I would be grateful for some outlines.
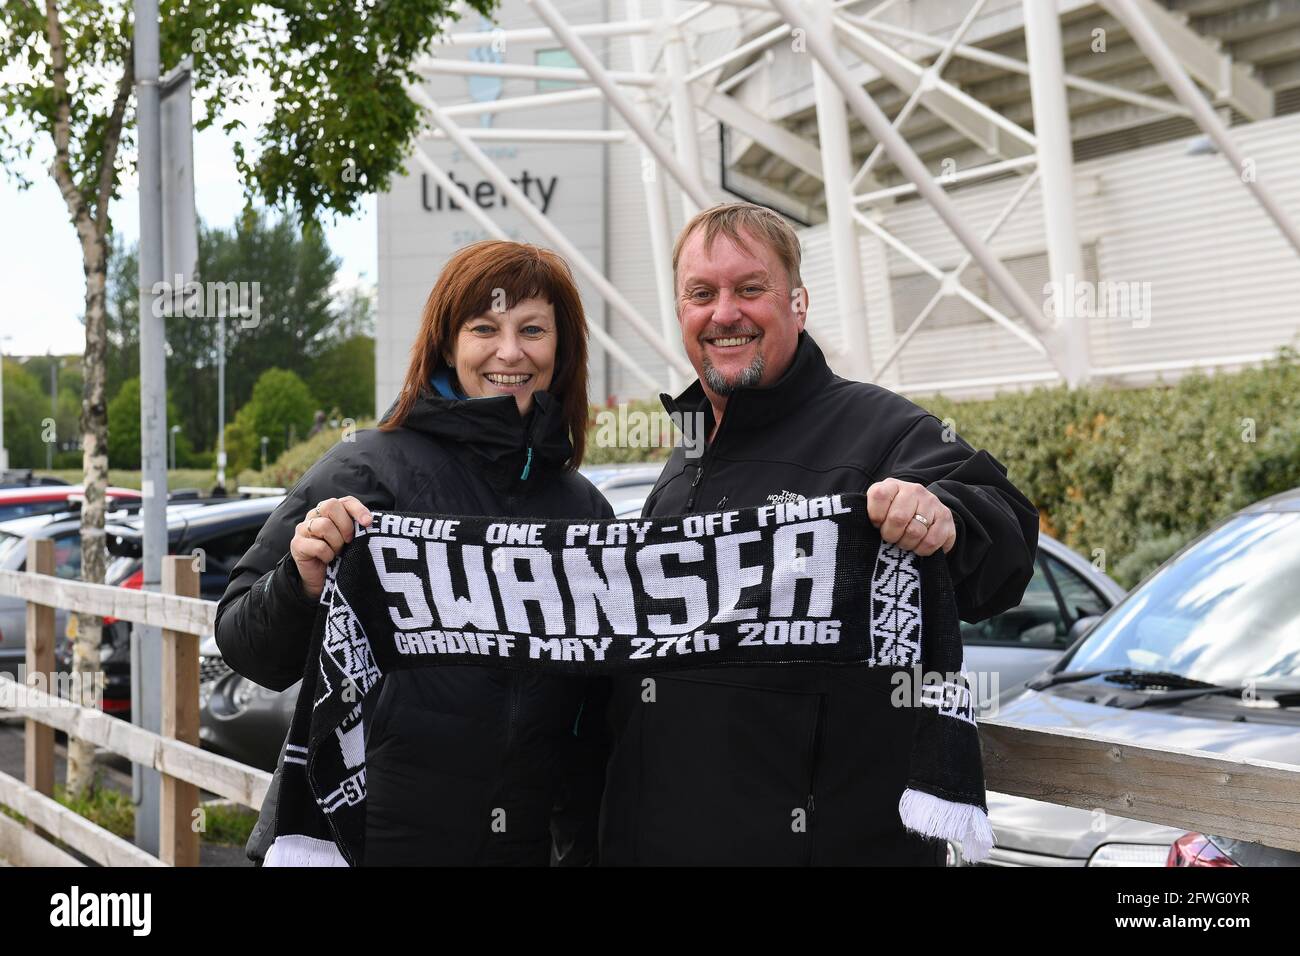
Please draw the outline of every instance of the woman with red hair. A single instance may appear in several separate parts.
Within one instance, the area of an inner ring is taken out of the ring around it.
[[[290,491],[234,570],[216,615],[216,639],[227,664],[248,679],[276,691],[288,688],[302,677],[327,565],[352,536],[355,521],[367,526],[373,510],[529,518],[614,517],[604,497],[576,470],[582,459],[587,415],[587,329],[580,297],[566,263],[553,252],[523,243],[489,240],[462,249],[446,264],[427,300],[401,392],[376,429],[363,430],[329,450]],[[579,787],[559,768],[573,768],[586,687],[582,680],[470,665],[393,672],[363,700],[366,758],[365,865],[548,865],[552,854],[551,814],[558,798]],[[260,859],[272,828],[274,797],[269,794],[248,854]],[[592,820],[569,821],[586,834],[595,831]],[[587,851],[565,845],[571,861]],[[274,846],[264,862],[279,863]]]

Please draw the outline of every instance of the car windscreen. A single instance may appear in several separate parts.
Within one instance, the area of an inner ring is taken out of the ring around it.
[[[1237,515],[1179,555],[1131,593],[1094,628],[1065,665],[1072,672],[1122,668],[1170,672],[1213,684],[1236,686],[1253,681],[1261,687],[1300,687],[1300,513],[1279,512]]]

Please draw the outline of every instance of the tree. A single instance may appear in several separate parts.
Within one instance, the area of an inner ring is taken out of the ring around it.
[[[141,457],[141,389],[139,377],[134,377],[123,383],[108,406],[108,448],[111,468],[136,469]],[[178,433],[176,441],[177,461],[178,467],[184,465],[189,456],[190,446],[185,436]],[[167,405],[168,421],[176,421],[179,417],[175,403],[169,393]]]
[[[4,439],[10,455],[11,466],[17,468],[44,467],[44,444],[42,440],[42,421],[49,413],[49,399],[42,391],[40,384],[25,366],[7,357],[4,361],[3,379],[4,401]]]
[[[255,426],[252,419],[252,404],[246,404],[235,417],[233,421],[228,422],[225,428],[225,448],[227,456],[229,473],[237,476],[243,471],[253,466],[258,447],[258,439],[255,433]]]
[[[296,0],[292,3],[160,1],[160,66],[165,73],[190,54],[195,58],[194,90],[203,112],[196,126],[202,129],[256,94],[252,81],[258,74],[270,78],[269,119],[256,138],[255,156],[237,143],[237,160],[249,194],[299,209],[305,221],[325,210],[349,214],[363,195],[385,187],[403,159],[420,125],[420,111],[405,93],[404,84],[419,81],[411,63],[429,47],[453,9],[450,0],[389,0],[379,6],[366,0]],[[128,0],[8,0],[0,5],[0,135],[0,161],[21,185],[31,185],[20,167],[48,149],[49,171],[62,196],[81,249],[86,280],[84,378],[81,413],[85,502],[82,509],[82,578],[102,584],[106,557],[103,544],[104,494],[107,483],[106,272],[111,203],[130,165],[134,119],[128,109],[134,82],[134,31]],[[79,620],[73,667],[88,677],[97,664],[102,622],[88,615]],[[77,795],[93,784],[90,748],[69,742],[68,788]],[[487,16],[494,0],[468,0],[465,5]]]
[[[106,395],[111,400],[127,381],[139,377],[139,307],[138,284],[138,250],[136,246],[128,246],[118,237],[114,236],[109,246],[107,268],[106,321]],[[173,380],[173,372],[169,363],[168,380]]]
[[[248,401],[260,376],[270,368],[308,370],[320,352],[334,344],[333,328],[337,322],[331,290],[337,276],[338,262],[329,249],[321,229],[313,222],[298,222],[288,216],[272,222],[262,214],[249,212],[230,231],[204,231],[200,268],[232,282],[256,282],[257,314],[249,320],[227,319],[227,401],[235,408]]]
[[[371,336],[357,335],[333,346],[317,358],[310,382],[311,390],[321,409],[327,411],[337,408],[342,415],[355,419],[373,417],[375,413],[375,341]]]
[[[316,401],[307,386],[295,372],[281,369],[269,369],[259,378],[253,390],[252,398],[247,407],[250,411],[249,423],[252,427],[259,452],[261,438],[266,436],[268,460],[273,460],[290,445],[305,438],[312,422]]]
[[[375,337],[375,293],[373,287],[355,286],[336,296],[337,308],[337,318],[333,332],[338,339],[344,340],[358,336]]]
[[[351,415],[368,414],[374,400],[362,397],[367,389],[373,393],[374,371],[358,365],[367,346],[348,340],[374,334],[373,291],[357,287],[336,295],[338,263],[314,222],[303,226],[294,218],[249,211],[229,229],[199,227],[199,275],[221,276],[230,283],[257,283],[260,300],[256,321],[180,314],[166,317],[168,394],[175,400],[184,434],[198,448],[213,448],[216,440],[217,321],[227,323],[226,412],[229,423],[235,410],[249,401],[254,383],[267,368],[310,367],[312,389],[325,409],[337,404]],[[118,243],[110,248],[108,291],[108,393],[111,397],[124,381],[138,374],[138,301],[135,295],[137,252]],[[330,381],[326,391],[317,388],[323,366],[348,377]],[[373,342],[368,353],[373,364]]]

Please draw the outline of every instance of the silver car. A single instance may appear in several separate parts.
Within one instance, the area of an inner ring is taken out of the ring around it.
[[[1019,724],[1046,728],[1067,727],[1141,745],[1193,749],[1300,765],[1300,512],[1300,488],[1252,505],[1217,524],[1174,556],[1115,607],[1048,672],[1030,681],[1023,694],[1003,703],[996,717]],[[1300,855],[1108,814],[990,792],[987,799],[997,844],[987,864],[1010,866],[1159,866],[1165,864],[1176,841],[1175,865],[1300,865]]]

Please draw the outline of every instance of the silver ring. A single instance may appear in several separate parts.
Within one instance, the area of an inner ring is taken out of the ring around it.
[[[926,528],[930,528],[931,521],[918,513],[913,516],[913,520],[916,520],[923,524]]]

